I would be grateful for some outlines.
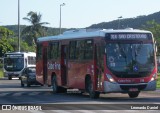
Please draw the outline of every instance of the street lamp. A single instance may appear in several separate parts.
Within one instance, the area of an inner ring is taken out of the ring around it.
[[[18,0],[18,50],[20,53],[20,0]]]
[[[120,27],[120,19],[123,17],[121,16],[119,17],[118,18],[118,30]]]
[[[65,3],[61,4],[60,5],[60,20],[59,31],[61,35],[61,7],[65,5]]]

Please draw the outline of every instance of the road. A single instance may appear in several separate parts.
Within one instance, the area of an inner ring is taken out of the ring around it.
[[[14,80],[0,79],[0,104],[3,105],[13,105],[18,106],[19,103],[23,108],[15,109],[17,111],[12,111],[14,113],[18,113],[17,109],[20,110],[26,109],[24,107],[32,106],[36,106],[39,111],[21,111],[21,113],[44,113],[44,111],[48,113],[62,113],[62,112],[66,113],[70,112],[81,113],[85,113],[85,112],[89,113],[102,112],[102,113],[107,111],[115,113],[119,111],[128,112],[135,112],[135,107],[142,107],[145,109],[150,108],[148,109],[154,108],[154,110],[137,110],[136,108],[136,112],[142,112],[140,113],[147,112],[158,112],[155,105],[158,105],[158,109],[160,109],[160,92],[159,90],[150,92],[144,92],[140,93],[139,97],[134,99],[129,98],[127,94],[116,93],[115,95],[114,93],[108,94],[101,94],[99,99],[90,99],[88,95],[89,94],[83,94],[71,92],[69,93],[65,93],[53,94],[51,88],[52,87],[42,86],[36,86],[26,87],[22,88],[20,85],[20,80]],[[11,112],[11,111],[4,111],[7,113]],[[0,110],[0,113],[3,112],[5,112]],[[39,110],[42,109],[42,111]]]

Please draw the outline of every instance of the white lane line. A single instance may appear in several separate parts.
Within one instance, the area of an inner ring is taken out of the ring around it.
[[[34,110],[29,110],[29,112],[34,113],[44,113],[46,112]]]
[[[18,93],[15,93],[11,96],[20,96],[25,92],[16,92]]]
[[[71,113],[71,111],[63,110],[50,110],[54,113]]]
[[[0,93],[0,96],[5,96],[11,93]]]
[[[27,95],[30,95],[31,96],[40,94],[42,92],[32,92]]]

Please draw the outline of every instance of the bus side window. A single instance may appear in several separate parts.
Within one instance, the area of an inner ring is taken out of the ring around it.
[[[75,41],[71,41],[69,45],[69,59],[73,59],[72,60],[77,58],[76,55],[77,57],[76,50],[76,46],[77,42]]]
[[[86,40],[85,43],[85,59],[93,59],[93,40]]]
[[[80,60],[84,59],[85,55],[85,41],[83,40],[81,41],[77,41],[76,52],[78,59]]]
[[[85,59],[89,60],[87,59],[93,59],[93,40],[83,40],[81,41],[77,41],[77,45],[76,50],[78,58],[78,59],[83,60],[87,60]]]
[[[57,42],[51,42],[49,45],[49,51],[51,52],[48,52],[48,58],[51,59],[57,59],[59,56],[59,43]]]
[[[37,44],[37,52],[36,59],[39,60],[37,59],[42,59],[42,44]]]

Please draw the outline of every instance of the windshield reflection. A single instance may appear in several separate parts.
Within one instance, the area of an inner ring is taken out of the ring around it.
[[[107,65],[110,70],[116,75],[118,76],[118,75],[122,77],[126,75],[127,77],[128,75],[129,74],[142,74],[139,76],[146,76],[146,74],[151,73],[152,69],[153,71],[154,63],[154,53],[153,44],[142,44],[144,43],[133,44],[115,43],[114,43],[107,44],[107,48],[106,46],[107,52]]]
[[[22,70],[24,66],[24,62],[23,58],[5,58],[4,61],[4,67],[6,71],[21,71]]]

